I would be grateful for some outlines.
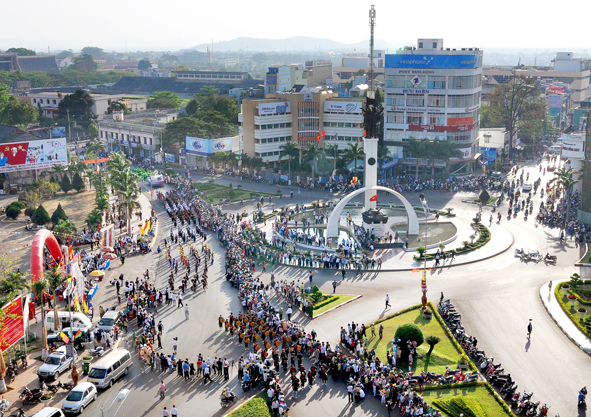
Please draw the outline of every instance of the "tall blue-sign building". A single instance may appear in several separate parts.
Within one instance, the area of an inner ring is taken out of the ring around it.
[[[404,155],[403,146],[410,139],[446,140],[458,145],[464,156],[456,159],[452,162],[467,162],[473,160],[479,151],[478,138],[480,115],[483,52],[477,48],[463,48],[459,49],[443,48],[443,39],[419,39],[416,47],[406,47],[399,50],[394,54],[387,54],[385,60],[385,81],[384,138],[386,143],[401,160],[406,172],[415,173],[416,161],[409,155]],[[445,168],[447,160],[436,161],[436,166],[441,170]],[[431,171],[430,163],[425,162],[425,171]]]

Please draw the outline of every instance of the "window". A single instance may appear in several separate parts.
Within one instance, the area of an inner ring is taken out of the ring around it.
[[[402,124],[404,123],[404,113],[392,113],[387,116],[387,123],[391,123]]]
[[[438,125],[440,126],[445,125],[445,116],[443,115],[430,115],[429,118],[429,124],[432,125]]]
[[[149,145],[153,145],[153,138],[149,138]]]
[[[407,124],[414,125],[418,125],[422,124],[422,113],[408,113],[407,116]]]
[[[423,42],[418,42],[418,48],[421,48],[419,49],[423,48]]]
[[[410,107],[424,107],[425,102],[424,95],[414,94],[408,94],[407,96],[406,105]]]
[[[431,89],[446,89],[446,77],[444,76],[429,76],[428,83],[428,88]]]
[[[387,96],[386,100],[386,104],[388,105],[395,106],[404,106],[405,104],[405,96],[402,94],[397,94],[395,95],[391,95]]]
[[[429,96],[428,97],[428,107],[445,107],[445,95],[431,95]]]
[[[37,103],[37,99],[33,99],[33,103]]]
[[[101,130],[100,133],[101,140],[103,137],[103,133],[105,132]]]
[[[388,80],[387,81],[387,85],[388,87],[397,88],[403,88],[407,87],[407,76],[403,75],[393,75],[395,76],[390,76]]]

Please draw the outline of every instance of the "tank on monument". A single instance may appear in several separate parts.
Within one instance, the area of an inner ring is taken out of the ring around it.
[[[363,227],[372,234],[376,237],[382,237],[387,232],[388,216],[380,211],[379,208],[372,208],[362,213],[363,223]]]

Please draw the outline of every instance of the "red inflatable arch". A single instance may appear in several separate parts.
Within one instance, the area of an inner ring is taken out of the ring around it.
[[[43,229],[38,231],[34,237],[31,253],[31,272],[32,282],[35,282],[44,277],[44,265],[43,261],[44,259],[43,252],[44,246],[47,246],[53,258],[56,262],[62,259],[63,255],[59,244],[53,233],[47,229]]]

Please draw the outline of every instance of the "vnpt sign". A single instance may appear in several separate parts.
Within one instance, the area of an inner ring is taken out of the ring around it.
[[[481,55],[420,55],[398,54],[387,54],[385,64],[386,68],[429,68],[450,69],[473,68],[477,68],[481,66]]]

